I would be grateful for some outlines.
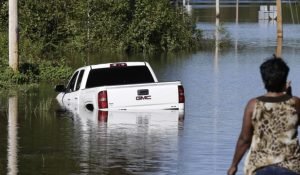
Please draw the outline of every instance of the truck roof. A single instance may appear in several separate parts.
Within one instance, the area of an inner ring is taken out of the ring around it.
[[[116,67],[131,66],[143,66],[147,64],[146,62],[116,62],[112,63],[110,63],[100,64],[87,66],[90,67],[92,69],[105,68],[112,67]]]
[[[146,62],[114,62],[112,63],[108,63],[100,64],[90,65],[77,68],[76,72],[77,70],[88,69],[96,69],[103,68],[116,67],[120,66],[118,67],[127,66],[145,66],[150,64]]]

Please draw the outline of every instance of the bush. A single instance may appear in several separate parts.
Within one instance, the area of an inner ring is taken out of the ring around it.
[[[68,78],[71,74],[72,73],[72,69],[61,62],[60,63],[56,63],[48,61],[42,61],[38,64],[36,63],[24,63],[20,64],[19,68],[19,72],[15,72],[9,67],[7,63],[0,62],[0,88],[5,88],[29,84],[34,84],[38,83],[42,81],[53,82],[59,80]]]
[[[63,62],[54,62],[44,61],[46,62],[41,62],[43,63],[39,65],[39,70],[40,76],[39,76],[41,81],[51,81],[64,80],[71,76],[71,75],[73,72],[72,68],[69,67],[63,64],[61,63]]]

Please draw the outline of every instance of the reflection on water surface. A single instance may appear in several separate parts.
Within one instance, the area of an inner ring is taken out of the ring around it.
[[[18,131],[17,127],[18,109],[18,99],[15,95],[14,97],[9,97],[9,111],[8,116],[9,114],[8,129],[8,159],[8,174],[11,175],[16,175],[18,172],[18,161],[17,163],[18,157]]]
[[[178,134],[182,128],[182,123],[180,120],[183,114],[176,111],[128,112],[109,112],[106,114],[97,111],[95,112],[85,111],[74,117],[74,127],[76,127],[77,132],[75,149],[79,152],[78,158],[81,163],[80,167],[81,171],[92,173],[100,172],[105,173],[115,172],[117,174],[158,174],[161,172],[170,172],[176,173],[173,168],[176,168],[178,158],[177,154],[178,150]],[[95,162],[93,164],[83,162]]]

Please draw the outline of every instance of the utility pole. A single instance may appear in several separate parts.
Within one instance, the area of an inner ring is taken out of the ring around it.
[[[276,55],[277,57],[281,57],[282,53],[282,48],[283,32],[282,17],[282,13],[281,0],[276,0],[277,14],[277,44]]]
[[[220,26],[220,7],[219,0],[216,0],[216,19],[215,34],[215,59],[214,63],[216,72],[218,70],[218,66],[219,50],[219,42],[220,38],[219,34]]]
[[[16,0],[9,0],[9,65],[16,73],[18,70],[19,62],[18,49],[19,42],[18,19],[18,1]]]
[[[277,14],[277,37],[279,37],[283,38],[283,33],[282,18],[282,11],[281,4],[281,0],[276,0]]]
[[[220,16],[220,4],[219,0],[216,0],[216,18],[219,18]]]
[[[215,33],[216,43],[216,47],[220,46],[219,45],[219,29],[220,23],[219,25],[220,21],[219,23],[220,19],[220,4],[219,0],[216,0],[216,28]]]
[[[238,24],[239,18],[239,0],[236,0],[236,24]]]

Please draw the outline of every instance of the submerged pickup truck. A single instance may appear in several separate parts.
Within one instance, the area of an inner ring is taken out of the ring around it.
[[[55,90],[60,93],[56,96],[58,102],[68,109],[72,110],[77,109],[79,105],[83,106],[89,110],[115,111],[124,110],[151,110],[155,109],[174,110],[184,110],[185,99],[183,86],[180,81],[168,82],[158,82],[158,81],[150,65],[146,62],[123,62],[119,63],[110,63],[87,66],[79,68],[74,72],[66,86],[62,85],[56,85]]]

